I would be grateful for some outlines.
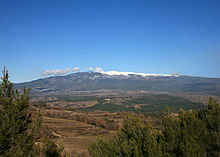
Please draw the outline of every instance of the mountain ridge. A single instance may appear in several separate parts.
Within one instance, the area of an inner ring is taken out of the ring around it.
[[[154,74],[138,75],[144,73],[132,73],[126,72],[125,75],[119,75],[119,73],[116,75],[110,75],[105,72],[76,72],[78,73],[73,73],[63,76],[54,76],[40,79],[28,82],[14,84],[15,88],[19,88],[20,89],[24,86],[32,88],[32,94],[64,94],[71,94],[72,91],[98,90],[102,89],[111,90],[143,90],[155,92],[164,92],[173,93],[177,92],[190,93],[194,93],[214,95],[220,96],[220,78],[192,77],[194,76],[170,75]]]

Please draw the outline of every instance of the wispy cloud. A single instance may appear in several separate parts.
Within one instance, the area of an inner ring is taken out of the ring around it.
[[[93,71],[94,69],[95,68],[90,68],[92,67],[88,68],[89,71]]]
[[[90,71],[101,72],[103,72],[102,68],[93,68],[91,67],[87,69]]]
[[[81,69],[77,67],[76,67],[71,70],[73,71],[79,71]]]
[[[46,71],[42,72],[42,75],[45,76],[51,75],[53,73],[49,70],[44,70]]]
[[[46,70],[42,72],[43,77],[44,76],[57,75],[64,75],[71,72],[79,71],[81,69],[77,67],[74,68],[70,68],[62,69],[50,70]]]
[[[103,72],[102,68],[95,68],[95,71],[98,72]]]
[[[179,72],[175,72],[174,71],[173,76],[179,76],[181,74]]]

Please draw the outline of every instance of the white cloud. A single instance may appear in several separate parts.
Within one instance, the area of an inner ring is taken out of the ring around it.
[[[49,70],[44,70],[46,71],[42,72],[42,75],[45,76],[51,75],[53,73]]]
[[[89,71],[93,71],[94,69],[95,68],[90,68],[92,67],[88,68]]]
[[[81,69],[77,67],[76,67],[71,70],[73,71],[79,71]]]
[[[52,75],[65,75],[68,71],[69,73],[69,69],[63,69],[65,70],[59,69],[55,70],[52,70]]]
[[[77,67],[73,68],[72,69],[70,68],[62,69],[50,70],[46,70],[43,72],[42,73],[43,76],[56,75],[67,75],[65,74],[72,72],[81,70]]]
[[[98,72],[103,72],[102,68],[96,68],[95,71]]]
[[[179,76],[181,74],[179,72],[175,72],[174,71],[173,76]]]
[[[102,68],[93,68],[91,67],[87,69],[90,71],[101,72],[103,72]]]

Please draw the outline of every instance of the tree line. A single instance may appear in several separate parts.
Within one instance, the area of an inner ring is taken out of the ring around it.
[[[90,154],[94,157],[110,157],[114,156],[119,157],[220,157],[220,106],[214,98],[210,98],[209,104],[203,108],[199,110],[195,110],[185,111],[181,109],[177,115],[168,107],[162,118],[162,123],[159,130],[158,127],[154,127],[150,121],[144,121],[136,116],[132,114],[128,114],[124,119],[123,125],[122,129],[118,131],[117,136],[113,139],[109,140],[105,140],[99,137],[95,143],[91,144],[88,148]]]

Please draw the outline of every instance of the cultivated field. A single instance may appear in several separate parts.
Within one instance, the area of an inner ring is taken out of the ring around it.
[[[101,136],[104,137],[109,138],[115,135],[117,131],[110,131],[103,128],[92,125],[90,125],[86,123],[73,120],[64,119],[47,117],[43,116],[43,126],[49,129],[50,133],[54,136],[55,136],[58,143],[64,146],[64,151],[68,154],[70,154],[74,156],[89,156],[87,150],[87,148],[90,143],[95,141],[97,136]]]

